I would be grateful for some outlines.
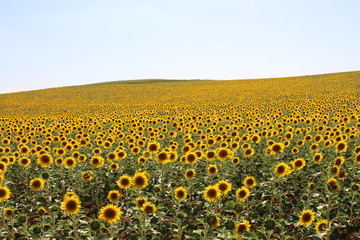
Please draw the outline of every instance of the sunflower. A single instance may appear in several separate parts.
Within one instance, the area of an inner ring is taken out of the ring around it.
[[[47,167],[51,166],[52,162],[53,162],[53,158],[48,154],[43,154],[41,155],[40,155],[37,161],[38,164],[42,167]]]
[[[336,151],[337,153],[341,153],[346,151],[348,147],[348,144],[346,142],[342,141],[340,141],[336,146]]]
[[[221,193],[219,189],[215,186],[209,186],[204,190],[203,195],[205,199],[205,200],[210,201],[216,202],[217,201],[220,199]]]
[[[292,167],[297,170],[300,170],[306,166],[306,162],[303,158],[299,158],[291,162]]]
[[[44,186],[45,185],[43,179],[39,178],[34,178],[36,179],[31,180],[29,185],[32,190],[37,191],[41,190]]]
[[[141,197],[140,198],[136,198],[136,208],[141,209],[142,209],[144,204],[147,202],[147,198]]]
[[[244,219],[243,223],[237,224],[235,228],[235,231],[233,231],[237,234],[243,235],[242,234],[245,232],[243,231],[248,231],[249,233],[251,226],[251,225],[249,221],[245,220]]]
[[[216,154],[217,158],[221,161],[223,161],[231,157],[232,156],[232,152],[229,150],[225,148],[220,148],[216,150]]]
[[[283,152],[284,146],[284,144],[280,143],[275,143],[271,145],[270,148],[272,153],[274,153],[274,154]]]
[[[254,155],[255,151],[253,148],[248,148],[244,150],[244,156],[246,157],[250,157]]]
[[[175,198],[179,201],[183,201],[187,196],[188,194],[186,189],[182,187],[179,187],[174,190],[174,194]]]
[[[6,200],[10,198],[11,192],[9,188],[7,187],[0,187],[0,202],[6,201]]]
[[[155,153],[159,151],[160,147],[160,143],[155,141],[151,142],[150,142],[147,147],[148,152],[153,153]]]
[[[241,187],[243,188],[239,188],[236,192],[236,198],[241,201],[244,201],[249,197],[250,193],[249,189],[246,187]]]
[[[165,164],[169,161],[169,157],[167,152],[161,151],[163,152],[158,153],[156,157],[156,161],[161,164]]]
[[[117,163],[112,163],[109,165],[109,169],[114,170],[118,170],[119,168],[119,164]]]
[[[315,213],[311,210],[307,209],[308,210],[303,210],[300,216],[299,217],[299,221],[300,225],[305,225],[303,226],[309,225],[313,222],[315,218],[314,217]]]
[[[121,196],[119,191],[117,190],[112,190],[110,191],[109,192],[107,198],[111,203],[113,203],[117,202],[120,198],[120,196]]]
[[[331,226],[326,219],[321,219],[323,220],[319,220],[316,224],[316,232],[319,233],[323,233],[327,232],[330,228]]]
[[[256,186],[257,182],[256,184],[256,180],[253,176],[249,176],[245,178],[243,184],[244,182],[244,185],[248,188],[254,188],[252,187]]]
[[[311,144],[309,148],[311,152],[312,151],[315,152],[319,149],[319,145],[316,143],[312,143],[314,144]]]
[[[55,160],[55,164],[58,165],[58,166],[63,164],[63,159],[61,158],[56,158]]]
[[[235,158],[232,158],[231,162],[236,165],[237,164],[241,161],[240,160],[238,157],[233,157]]]
[[[66,168],[71,169],[69,168],[74,168],[76,165],[76,159],[75,159],[72,157],[67,157],[64,161],[63,163]]]
[[[107,160],[111,162],[113,162],[117,160],[118,156],[114,153],[109,153],[107,157]]]
[[[138,188],[139,189],[145,188],[148,184],[148,180],[149,181],[147,176],[144,173],[139,172],[135,173],[135,174],[132,179],[132,184]]]
[[[0,162],[0,173],[5,173],[7,170],[7,164],[3,162]]]
[[[355,161],[354,161],[356,164],[360,164],[360,154],[359,154],[355,156]]]
[[[214,158],[216,155],[215,151],[211,150],[207,151],[205,154],[205,158],[209,161],[210,161],[214,160]]]
[[[308,182],[308,188],[311,192],[312,191],[315,189],[315,183],[314,182],[310,182],[309,184]]]
[[[90,165],[94,167],[98,168],[102,166],[103,166],[104,162],[104,159],[102,157],[98,156],[93,156],[90,160]]]
[[[102,152],[103,151],[99,148],[94,148],[92,151],[93,154],[96,155],[100,155]]]
[[[31,164],[31,160],[30,159],[26,157],[23,157],[19,159],[18,162],[20,166],[25,167],[29,166]]]
[[[220,220],[218,216],[211,216],[208,221],[209,221],[209,226],[210,224],[211,228],[215,228],[220,226]]]
[[[20,147],[19,150],[22,155],[25,155],[29,153],[30,152],[30,148],[28,146],[24,145]]]
[[[150,203],[146,202],[143,204],[142,211],[146,214],[155,213],[157,210],[155,206],[156,205],[154,205]]]
[[[61,204],[61,208],[65,213],[69,215],[76,214],[78,213],[81,207],[81,203],[79,198],[73,196],[71,197],[65,197],[62,203]]]
[[[131,177],[127,175],[124,175],[120,177],[117,182],[117,185],[121,188],[127,189],[131,187],[132,183],[132,179]]]
[[[3,210],[3,216],[4,214],[5,218],[9,218],[8,219],[13,217],[14,213],[14,210],[10,208],[5,208],[4,212]]]
[[[82,180],[85,182],[89,182],[93,179],[94,173],[91,171],[86,171],[82,173]]]
[[[188,169],[185,173],[184,175],[186,179],[192,179],[196,176],[196,172],[195,169]]]
[[[334,161],[334,166],[336,166],[340,167],[344,164],[345,160],[345,158],[341,156],[339,157],[337,157]]]
[[[185,159],[185,163],[188,164],[195,164],[198,160],[198,158],[196,154],[192,152],[188,152],[187,154],[186,152]]]
[[[116,206],[112,204],[110,204],[106,206],[101,208],[99,212],[99,219],[100,219],[108,223],[114,223],[120,220],[121,214],[122,216],[122,211]]]
[[[316,153],[313,158],[313,162],[316,163],[320,163],[323,159],[323,155],[320,153]]]
[[[220,181],[215,185],[221,193],[222,195],[226,195],[230,190],[231,192],[232,184],[226,181],[222,180]]]
[[[277,165],[274,171],[275,173],[278,177],[282,177],[286,176],[291,173],[290,167],[285,163],[281,163]]]
[[[340,181],[344,180],[347,174],[348,173],[344,170],[342,170],[338,173],[337,177],[339,181]]]
[[[207,169],[207,171],[209,175],[213,175],[217,173],[218,172],[218,168],[217,165],[209,165]]]

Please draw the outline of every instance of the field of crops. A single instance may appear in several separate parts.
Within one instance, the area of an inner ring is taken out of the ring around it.
[[[0,94],[0,204],[1,210],[0,239],[265,239],[360,239],[360,233],[360,190],[360,71],[334,74],[286,78],[222,81],[146,81],[116,82],[6,94]]]

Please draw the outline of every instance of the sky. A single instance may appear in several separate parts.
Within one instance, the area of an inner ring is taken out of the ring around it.
[[[0,0],[0,93],[13,92],[120,80],[141,79],[242,79],[293,76],[360,70],[360,1],[354,0],[217,0],[65,0],[58,1],[40,0]]]

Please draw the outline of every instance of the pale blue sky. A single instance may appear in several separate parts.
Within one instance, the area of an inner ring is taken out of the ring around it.
[[[290,76],[360,70],[360,1],[334,0],[217,0],[103,0],[0,0],[0,93],[119,80],[154,78],[187,79],[239,79]]]

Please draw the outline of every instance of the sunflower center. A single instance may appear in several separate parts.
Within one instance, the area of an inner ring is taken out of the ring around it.
[[[227,184],[223,183],[221,183],[220,185],[219,183],[219,188],[222,192],[227,190],[228,186],[227,188]]]
[[[49,157],[45,155],[46,156],[42,156],[41,159],[41,161],[44,163],[49,163],[50,162],[50,158]]]
[[[110,208],[111,209],[106,209],[104,213],[105,217],[110,219],[115,218],[116,214],[116,211],[115,210]]]
[[[246,196],[246,192],[243,190],[242,189],[239,193],[239,196],[240,198],[244,198]]]
[[[112,193],[110,196],[111,199],[117,199],[118,195],[116,193]]]
[[[67,202],[66,207],[68,210],[73,211],[77,209],[77,204],[75,200],[71,200]]]
[[[285,171],[285,167],[283,166],[279,166],[277,170],[278,173],[283,173]]]
[[[296,167],[301,167],[302,166],[302,162],[300,161],[296,161],[295,164]]]
[[[40,181],[37,180],[33,182],[32,185],[33,187],[38,188],[42,185],[41,184]]]
[[[167,156],[167,154],[165,153],[161,153],[158,155],[158,159],[162,161],[166,160]]]
[[[210,189],[207,193],[207,195],[211,198],[212,198],[216,197],[217,193],[218,192],[214,189]]]
[[[177,196],[181,198],[184,197],[185,193],[182,191],[178,191],[177,194]]]
[[[157,145],[155,144],[151,144],[149,147],[150,151],[156,151],[157,149]]]
[[[222,158],[224,158],[228,156],[228,152],[226,150],[222,150],[219,152],[219,156]]]
[[[247,183],[247,185],[251,186],[251,185],[255,184],[254,183],[253,179],[248,179],[246,183]]]
[[[311,219],[312,215],[308,213],[305,213],[302,218],[303,218],[304,223],[305,222],[309,222]]]
[[[121,184],[126,186],[127,185],[129,184],[129,180],[127,179],[122,179],[121,182]]]
[[[135,178],[135,183],[138,185],[143,185],[145,182],[144,178],[140,176]]]
[[[208,153],[207,154],[208,159],[209,158],[213,158],[214,156],[214,152],[210,152]]]
[[[245,225],[241,224],[239,226],[238,224],[237,231],[239,233],[243,233],[244,232],[246,228],[245,229]]]
[[[4,189],[0,189],[0,197],[2,197],[6,196],[6,191]]]
[[[279,145],[275,144],[276,145],[273,145],[272,149],[274,152],[278,152],[282,149],[281,148]]]
[[[67,161],[67,165],[73,165],[74,163],[75,162],[71,159],[70,159],[68,160]]]

